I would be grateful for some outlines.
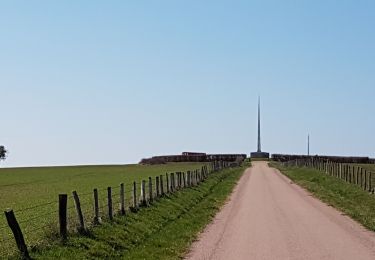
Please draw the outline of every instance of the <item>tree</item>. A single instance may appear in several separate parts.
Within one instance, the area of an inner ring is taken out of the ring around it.
[[[6,150],[4,146],[0,146],[0,160],[5,160],[6,156],[8,151]]]

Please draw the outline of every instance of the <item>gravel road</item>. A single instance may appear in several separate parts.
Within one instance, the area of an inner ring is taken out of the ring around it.
[[[337,259],[344,260],[375,259],[375,233],[365,230],[362,226],[328,205],[313,197],[309,193],[292,182],[277,170],[269,167],[266,162],[253,162],[253,167],[246,170],[227,203],[217,215],[214,220],[199,237],[198,241],[194,242],[186,259],[221,259],[225,260],[256,259]]]

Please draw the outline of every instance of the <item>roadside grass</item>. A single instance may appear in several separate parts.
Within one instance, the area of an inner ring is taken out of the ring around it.
[[[106,202],[106,193],[105,189],[109,186],[113,187],[114,205],[117,206],[119,199],[119,184],[123,182],[126,186],[126,198],[128,205],[131,197],[131,185],[133,181],[148,180],[148,177],[154,177],[159,175],[163,175],[167,172],[194,170],[202,167],[204,163],[170,163],[161,165],[114,165],[92,166],[46,167],[20,168],[6,168],[0,169],[0,208],[2,211],[8,208],[13,209],[23,231],[27,244],[32,247],[45,243],[46,236],[51,236],[57,228],[58,214],[57,215],[58,193],[65,193],[71,195],[72,190],[76,190],[80,196],[82,207],[86,218],[91,219],[93,212],[92,208],[93,202],[92,190],[96,187],[99,191],[100,206],[105,206]],[[0,218],[0,258],[12,255],[16,249],[16,246],[10,230],[7,226],[4,214]],[[76,219],[75,211],[72,199],[70,197],[68,203],[69,210],[68,214],[70,218],[75,221]]]
[[[273,162],[270,166],[277,168],[294,182],[311,192],[318,198],[329,205],[333,206],[360,223],[369,230],[375,231],[375,199],[374,195],[370,194],[359,187],[355,185],[347,183],[340,179],[324,174],[324,173],[314,169],[290,167],[284,167],[277,163]]]
[[[131,213],[124,217],[116,217],[112,223],[108,223],[92,228],[89,236],[82,236],[72,235],[64,246],[59,242],[54,242],[46,248],[39,248],[30,253],[36,259],[152,259],[180,259],[186,254],[189,247],[199,233],[212,219],[224,203],[247,166],[227,169],[213,174],[206,180],[198,186],[182,190],[159,199],[150,207],[141,209],[136,213]]]

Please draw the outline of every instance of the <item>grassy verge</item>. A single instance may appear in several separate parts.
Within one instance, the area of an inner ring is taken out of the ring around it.
[[[124,217],[117,217],[114,221],[92,229],[90,236],[72,236],[65,245],[55,242],[46,248],[35,250],[30,254],[37,259],[50,259],[54,258],[65,259],[179,259],[185,254],[189,246],[199,233],[211,220],[223,204],[244,171],[245,167],[228,169],[211,175],[207,180],[197,187],[187,189],[167,196],[158,200],[150,208],[143,208],[137,213],[132,213]]]
[[[198,169],[202,167],[203,163],[170,163],[161,165],[114,165],[92,166],[46,167],[22,168],[8,168],[0,169],[0,209],[4,210],[11,207],[15,213],[25,237],[26,243],[32,247],[38,246],[45,243],[45,237],[50,234],[56,229],[58,193],[66,193],[70,195],[73,190],[76,190],[80,196],[82,209],[86,220],[92,220],[93,216],[93,201],[92,190],[96,187],[99,191],[99,202],[100,206],[106,205],[106,188],[109,186],[113,187],[113,197],[114,203],[117,207],[119,200],[119,185],[121,182],[125,183],[126,196],[126,200],[130,202],[132,191],[131,192],[133,180],[139,184],[141,180],[148,180],[148,177],[154,177],[167,172],[185,171]],[[6,223],[5,215],[1,213],[0,220],[0,258],[5,258],[14,254],[16,250],[16,246],[10,230]],[[68,214],[71,220],[75,219],[76,215],[72,198],[69,198],[69,210]],[[74,228],[74,226],[70,221],[70,227]]]
[[[357,221],[370,230],[375,231],[375,197],[367,192],[362,190],[361,188],[352,184],[349,184],[342,180],[325,174],[317,170],[305,168],[297,168],[293,167],[285,168],[280,165],[275,163],[271,163],[270,166],[277,168],[284,174],[296,183],[305,188],[324,202],[338,209]]]

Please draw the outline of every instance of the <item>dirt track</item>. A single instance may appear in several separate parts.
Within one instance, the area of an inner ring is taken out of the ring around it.
[[[193,245],[187,259],[283,259],[375,259],[375,233],[366,230],[348,217],[331,207],[312,197],[309,193],[297,186],[275,169],[269,168],[265,162],[254,162],[252,168],[246,170],[229,201]]]

